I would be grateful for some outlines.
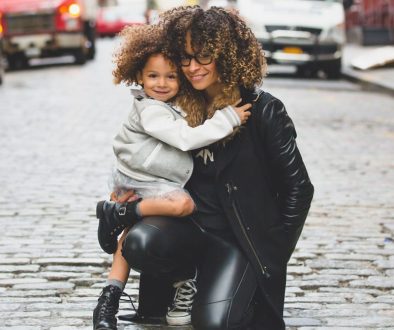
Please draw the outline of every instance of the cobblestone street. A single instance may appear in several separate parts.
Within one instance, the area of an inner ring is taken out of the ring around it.
[[[83,66],[67,65],[45,66],[24,71],[10,72],[0,91],[0,224],[3,233],[0,237],[0,329],[23,330],[90,330],[92,311],[105,280],[112,257],[101,251],[96,238],[97,224],[95,217],[95,202],[108,197],[107,180],[113,163],[112,138],[126,115],[131,97],[127,87],[112,85],[111,56],[115,40],[100,40],[97,59]],[[356,84],[344,81],[304,80],[282,74],[267,78],[265,89],[283,101],[296,125],[299,145],[316,191],[311,211],[300,241],[289,265],[285,312],[288,329],[310,330],[315,329],[394,329],[394,99],[390,95],[363,90]],[[139,274],[133,273],[125,291],[136,298]],[[121,323],[118,329],[137,330],[146,328]],[[123,303],[121,314],[127,313]]]

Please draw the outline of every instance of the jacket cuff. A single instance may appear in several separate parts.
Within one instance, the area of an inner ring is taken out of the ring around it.
[[[233,128],[241,125],[241,120],[240,118],[233,107],[232,106],[228,106],[224,108],[221,111],[226,117],[229,122],[232,126]]]

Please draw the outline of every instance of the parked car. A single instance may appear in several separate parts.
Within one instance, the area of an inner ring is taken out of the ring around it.
[[[94,58],[95,52],[95,24],[97,4],[97,0],[0,0],[0,27],[3,31],[3,49],[10,69],[15,69],[27,66],[29,58],[38,58],[58,56],[69,54],[74,55],[77,63],[82,64],[88,59]]]
[[[1,30],[0,31],[0,84],[1,86],[3,82],[4,70],[4,65],[5,59],[3,55],[2,47],[2,43]]]
[[[228,2],[236,7],[242,17],[243,16],[262,45],[269,63],[295,65],[300,74],[310,71],[323,70],[328,78],[339,78],[341,71],[342,48],[345,42],[345,18],[342,0],[237,0]],[[224,0],[210,1],[209,5],[217,5]]]
[[[113,37],[117,34],[126,26],[146,23],[146,0],[124,0],[119,2],[115,5],[110,5],[99,8],[97,19],[97,34],[101,37],[110,36],[108,37]]]
[[[347,2],[346,18],[347,30],[349,38],[351,41],[360,43],[364,45],[390,45],[394,44],[394,0],[353,0],[355,1],[346,0],[345,5]]]

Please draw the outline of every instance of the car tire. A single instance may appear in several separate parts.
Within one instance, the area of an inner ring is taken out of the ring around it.
[[[88,48],[87,59],[89,60],[93,60],[95,56],[96,52],[96,36],[97,32],[96,31],[95,24],[88,21],[85,25],[85,33],[86,41],[88,44]]]
[[[15,55],[11,55],[7,56],[8,68],[8,70],[12,71],[24,69],[29,67],[29,63],[27,57],[23,54],[13,54]]]
[[[80,48],[82,49],[79,49],[74,52],[75,62],[76,64],[81,65],[85,64],[87,60],[87,55],[84,48]]]
[[[300,77],[301,78],[312,78],[316,76],[317,72],[317,71],[313,66],[309,65],[300,65],[302,66],[297,66],[296,71],[296,76]]]
[[[340,79],[341,75],[342,63],[341,58],[334,60],[329,62],[325,64],[323,70],[328,80],[335,80]]]
[[[93,60],[95,58],[96,52],[95,40],[93,40],[92,42],[91,40],[91,45],[88,51],[87,58],[89,60]]]

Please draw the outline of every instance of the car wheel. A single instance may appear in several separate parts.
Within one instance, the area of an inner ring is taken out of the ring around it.
[[[29,65],[29,64],[28,60],[24,54],[13,54],[15,55],[11,55],[7,56],[8,68],[8,69],[12,71],[15,70],[19,70],[27,68]]]
[[[95,42],[94,40],[91,44],[91,45],[88,51],[87,58],[87,59],[92,60],[95,58],[96,50]]]
[[[342,67],[341,58],[328,62],[329,63],[325,64],[324,69],[323,69],[326,75],[327,79],[334,80],[339,79],[341,76],[341,69]]]
[[[317,71],[314,67],[306,65],[301,65],[303,66],[297,66],[296,70],[296,74],[298,77],[305,78],[312,78],[316,76],[317,72]]]
[[[85,51],[86,50],[82,48],[77,50],[76,50],[74,54],[75,59],[75,63],[81,65],[85,64],[87,60],[87,55]]]

